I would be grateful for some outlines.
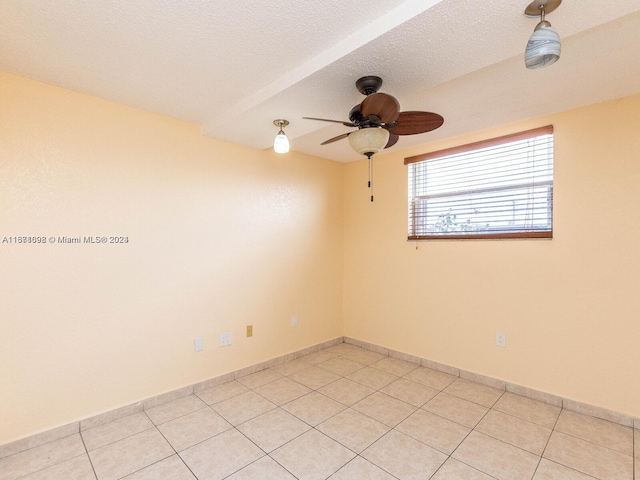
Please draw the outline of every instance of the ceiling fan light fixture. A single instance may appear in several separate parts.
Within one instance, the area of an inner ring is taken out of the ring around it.
[[[289,121],[282,119],[277,119],[273,121],[274,125],[278,126],[280,129],[274,140],[273,148],[276,153],[284,154],[289,152],[290,148],[290,144],[288,138],[282,129],[289,124]]]
[[[525,15],[532,16],[536,11],[539,12],[540,20],[528,41],[525,51],[525,66],[529,69],[534,69],[543,68],[552,64],[559,60],[561,52],[561,40],[558,33],[545,18],[545,14],[555,10],[560,4],[562,0],[536,0],[529,5],[525,11]]]
[[[381,127],[370,127],[366,128],[361,128],[348,135],[349,142],[353,150],[357,152],[358,154],[370,156],[379,152],[386,146],[389,139],[389,131]]]

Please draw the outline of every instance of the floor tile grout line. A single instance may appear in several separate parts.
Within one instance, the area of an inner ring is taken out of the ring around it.
[[[511,413],[502,411],[491,407],[487,413],[492,411],[512,418],[526,423],[536,427],[542,428],[548,430],[552,433],[555,427],[555,421],[554,423],[554,427],[550,428],[531,421],[525,418],[520,417]]]
[[[210,407],[213,407],[213,405],[217,404],[230,399],[233,398],[237,397],[248,392],[245,391],[232,395],[231,396],[217,401],[210,404],[199,396],[197,397]],[[231,380],[229,381],[206,390],[210,390],[214,388],[234,382],[241,383],[236,380]],[[244,387],[244,385],[240,384],[241,385]]]
[[[401,480],[403,480],[401,478],[395,475],[390,472],[389,471],[365,458],[359,454],[358,455],[356,458],[359,457],[363,459],[365,461],[369,463],[370,463],[378,468],[391,476],[396,479]]]
[[[80,430],[76,432],[63,436],[59,438],[56,438],[47,442],[42,443],[10,454],[0,458],[0,461],[4,460],[34,449],[53,443],[77,434],[81,434]]]
[[[442,453],[448,457],[451,457],[453,453],[464,441],[474,430],[475,428],[471,428],[467,426],[462,425],[446,418],[431,412],[425,410],[426,413],[432,414],[440,418],[456,424],[461,426],[470,430],[464,437],[456,446],[451,453],[444,452],[437,447],[430,445],[422,440],[415,437],[408,433],[398,430],[397,427],[406,420],[406,418],[392,429],[397,431],[419,442],[422,443],[439,452]],[[422,409],[418,409],[412,415],[416,413]]]
[[[279,406],[282,410],[300,420],[307,424],[313,428],[316,428],[316,426],[321,424],[352,407],[350,407],[322,393],[323,392],[314,391],[306,394],[291,401]],[[303,419],[299,417],[293,413],[283,408],[285,406],[296,401],[305,397],[312,393],[316,393],[345,407],[341,410],[323,420],[315,426],[310,424]]]
[[[459,397],[454,397],[466,401],[487,409],[487,412],[484,413],[481,418],[477,421],[473,427],[463,424],[455,420],[446,417],[436,412],[434,412],[425,408],[424,407],[432,401],[437,395],[436,395],[424,404],[420,409],[424,410],[427,412],[449,421],[466,428],[470,428],[473,431],[484,417],[493,409],[470,401]],[[447,392],[441,391],[438,393],[445,393]]]
[[[361,452],[362,453],[363,453],[385,437],[395,430],[395,428],[392,428],[374,442]],[[379,465],[373,461],[368,459],[360,454],[357,455],[360,455],[364,459],[382,470],[386,472],[386,470],[380,465]],[[407,435],[401,432],[395,432],[404,435]],[[412,438],[414,437],[409,437]]]
[[[42,444],[32,447],[28,449],[13,453],[4,457],[0,458],[0,461],[7,459],[20,454],[43,446],[72,436],[77,434],[80,435],[80,432],[78,432]],[[84,454],[77,455],[77,456],[62,460],[54,464],[42,468],[38,470],[29,472],[25,474],[15,478],[15,480],[19,480],[27,476],[47,469],[58,465],[65,462],[79,457]],[[83,445],[87,454],[86,448],[83,441]],[[82,437],[80,436],[80,437],[82,441]]]
[[[211,406],[205,403],[205,406],[181,415],[175,417],[165,421],[161,423],[155,423],[149,416],[149,418],[156,428],[158,427],[174,421],[188,416],[194,413],[199,412],[208,408],[211,409]]]
[[[497,403],[490,409],[495,411],[512,417],[529,423],[536,426],[551,430],[552,432],[555,427],[556,422],[560,412],[559,411],[554,422],[554,427],[549,427],[540,423],[531,420],[518,415],[513,412],[509,412],[504,410],[505,409],[496,408]],[[509,393],[508,391],[504,393]],[[561,406],[560,409],[561,412]]]
[[[155,461],[147,465],[145,465],[137,469],[124,475],[123,477],[119,477],[119,479],[117,480],[125,479],[129,476],[139,472],[150,467],[168,459],[175,455],[179,458],[180,458],[178,454],[174,450],[174,453],[162,458]]]
[[[363,457],[359,454],[355,454],[357,455],[348,462],[342,466],[327,479],[330,480],[332,475],[333,476],[339,472],[357,459],[360,459],[373,465],[377,468],[386,473],[394,479],[398,480],[402,480],[396,476],[376,465],[371,462]]]
[[[455,383],[460,380],[465,380],[469,382],[478,383],[479,385],[486,386],[486,385],[459,377],[457,380],[455,380],[441,391],[442,392],[455,397],[459,399],[465,400],[467,401],[491,410],[499,400],[506,392],[506,390],[498,389],[497,390],[501,391],[499,397],[493,402],[491,406],[489,406],[479,403],[476,401],[465,398],[455,394],[455,393],[445,391],[449,388],[449,387]],[[494,386],[489,388],[495,388]]]
[[[552,436],[554,432],[561,415],[562,411],[562,406],[556,418],[553,427],[551,430],[551,432],[548,437],[544,447],[539,457],[538,461],[534,470],[532,478],[534,478],[539,468],[543,458],[545,458],[544,455],[547,449]]]
[[[191,448],[201,444],[231,430],[236,429],[230,422],[226,422],[231,426],[218,433],[215,434],[198,441],[195,443],[179,451],[174,448],[169,441],[165,438],[171,447],[178,456],[183,452]]]
[[[234,425],[214,410],[214,412],[222,417],[230,426],[230,427],[216,434],[199,441],[179,451],[178,452],[160,430],[156,428],[159,432],[165,439],[170,446],[174,451],[174,453],[190,471],[196,480],[200,480],[198,477],[184,460],[180,454],[180,453],[210,440],[231,430],[234,430],[246,438],[264,453],[264,455],[258,459],[250,463],[253,463],[261,458],[270,455],[267,453],[248,437]],[[154,463],[150,465],[152,465],[170,457],[166,457]],[[238,471],[233,471],[229,476],[237,472]],[[208,407],[213,410],[211,406]],[[143,468],[139,470],[149,467],[143,467]],[[228,476],[227,476],[223,478],[228,478]],[[241,423],[237,426],[242,425]]]
[[[456,448],[452,453],[451,457],[458,461],[462,461],[452,456],[455,452],[464,442],[471,433],[475,432],[479,434],[490,438],[498,442],[509,446],[517,449],[528,454],[538,457],[538,464],[543,456],[538,455],[511,443],[504,440],[482,432],[478,431],[474,427],[460,444]],[[468,465],[490,476],[493,476],[486,471],[479,470],[479,468],[472,465]],[[534,476],[537,469],[537,463],[534,472]]]
[[[389,431],[395,431],[423,444],[432,449],[444,455],[446,455],[448,460],[451,456],[453,452],[449,453],[445,452],[434,446],[430,445],[422,440],[416,438],[410,434],[397,429],[397,425],[396,427],[394,427]],[[461,444],[464,439],[456,446],[456,449]],[[446,461],[442,463],[446,463]],[[465,437],[466,440],[466,437],[468,434]]]
[[[197,476],[193,470],[191,468],[184,460],[180,455],[179,453],[176,453],[177,458],[178,458],[183,465],[187,468],[192,475],[193,475],[194,479],[199,480]]]
[[[475,428],[471,431],[476,431],[477,433],[485,436],[510,446],[518,449],[522,451],[535,456],[539,458],[539,459],[543,458],[542,455],[537,454],[526,449],[522,447],[500,438],[498,438],[490,434],[476,430],[476,428]]]
[[[451,419],[444,416],[438,413],[423,408],[424,406],[419,408],[419,410],[422,410],[428,413],[453,423],[459,426],[470,429],[472,431],[474,430],[477,425],[488,412],[488,410],[481,418],[473,427],[463,424]],[[430,402],[428,402],[424,404],[426,405]]]
[[[583,471],[577,470],[576,468],[570,467],[559,462],[559,461],[548,459],[550,458],[543,457],[543,459],[552,464],[560,466],[564,468],[573,472],[575,472],[580,475],[586,477],[590,480],[607,480],[605,479],[601,479]],[[537,474],[537,470],[536,468],[536,472]]]
[[[631,456],[633,458],[634,456],[633,451],[631,455],[627,454],[609,446],[594,442],[585,438],[573,434],[558,430],[554,427],[553,432],[556,432],[560,434],[565,435],[592,445],[603,448],[610,451],[627,457]],[[632,449],[633,447],[633,439],[632,441]]]
[[[320,433],[326,436],[335,442],[354,453],[356,456],[360,456],[362,452],[363,452],[379,440],[394,428],[389,427],[387,431],[379,437],[377,438],[359,452],[357,452],[350,447],[346,445],[339,440],[332,437],[328,434],[319,430],[315,427],[311,427],[316,430]],[[385,427],[388,427],[386,424]]]
[[[476,423],[474,427],[470,429],[469,433],[459,442],[455,449],[454,448],[450,454],[449,453],[449,458],[453,458],[456,460],[458,460],[453,457],[454,454],[472,433],[474,432],[476,428],[479,424],[486,416],[491,410],[491,408],[488,408],[488,409]],[[492,475],[477,468],[471,465],[468,465],[468,466],[488,475],[492,477]],[[504,393],[496,400],[496,404],[500,397],[501,398]]]
[[[304,435],[313,430],[325,436],[331,440],[335,442],[354,453],[354,459],[359,455],[355,452],[345,445],[334,439],[325,433],[319,430],[314,426],[310,424],[302,419],[287,411],[278,406],[277,408],[282,409],[286,413],[290,414],[300,421],[304,423],[311,428],[290,439],[281,445],[280,445],[269,452],[267,452],[256,444],[246,435],[240,431],[245,437],[264,452],[266,456],[267,456],[274,461],[295,478],[297,478],[294,473],[290,471],[276,459],[271,456],[272,453],[279,449],[284,447],[300,437]],[[332,475],[336,473],[337,471],[330,474]],[[251,463],[253,463],[260,459],[258,459]],[[236,427],[233,427],[238,430],[240,430]],[[243,424],[237,425],[239,426]]]
[[[223,478],[227,478],[241,470],[258,461],[266,456],[270,458],[275,461],[270,455],[270,453],[266,451],[256,443],[236,426],[232,427],[241,435],[258,448],[265,455],[263,455],[246,465],[245,465]],[[258,417],[253,417],[256,418]]]
[[[430,478],[430,479],[434,478],[436,474],[440,471],[449,460],[453,460],[462,464],[474,470],[495,480],[500,480],[500,479],[490,474],[479,469],[478,468],[463,461],[452,457],[452,453],[451,455],[449,455],[447,459],[434,473]]]
[[[313,429],[315,427],[296,415],[282,408],[284,406],[276,406],[276,408],[270,410],[243,422],[233,426],[233,427],[237,429],[241,426],[262,416],[270,413],[276,410],[282,410],[283,412],[292,416],[296,419],[300,421],[310,427],[309,429]],[[295,437],[296,438],[305,433],[306,431]],[[285,444],[290,442],[288,440]],[[279,448],[281,447],[276,447]]]
[[[88,454],[85,447],[85,453],[80,454],[73,457],[62,460],[54,464],[41,468],[38,470],[32,471],[22,474],[18,477],[14,478],[10,480],[21,480],[29,476],[42,472],[46,470],[57,466],[69,461],[82,457],[86,455],[88,458]],[[37,448],[36,446],[31,448]],[[66,438],[65,436],[61,438]],[[51,443],[50,441],[46,443]],[[89,458],[90,464],[91,462]],[[95,469],[94,474],[95,476]],[[8,457],[3,457],[6,458]],[[93,470],[93,465],[92,468]]]
[[[92,448],[91,452],[96,451],[114,444],[123,440],[129,439],[130,438],[134,436],[148,431],[153,429],[157,429],[157,426],[152,422],[151,421],[152,425],[142,430],[138,431],[134,433],[128,434],[115,440],[109,442],[96,448]],[[89,452],[89,450],[86,451]],[[84,443],[84,438],[83,441]]]
[[[270,459],[276,463],[288,473],[297,480],[299,480],[299,477],[297,476],[283,465],[276,459],[271,456],[271,454],[267,454],[267,455]]]
[[[160,434],[167,444],[173,451],[173,453],[149,465],[143,467],[136,471],[144,470],[143,469],[167,459],[174,455],[178,456],[182,460],[178,452],[169,440],[153,421],[148,415],[145,410],[142,410],[154,426],[155,430]],[[136,472],[130,472],[128,475]]]
[[[92,469],[95,479],[98,480],[98,476],[90,456],[85,442],[82,433],[82,431],[79,431],[79,435],[85,450],[85,453]]]

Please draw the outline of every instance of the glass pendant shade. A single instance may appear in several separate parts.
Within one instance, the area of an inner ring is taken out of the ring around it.
[[[525,62],[526,68],[531,69],[543,68],[554,63],[560,58],[561,50],[561,40],[557,31],[547,22],[541,22],[531,36],[527,44],[525,51]],[[541,25],[545,23],[548,25]]]
[[[290,148],[289,140],[281,129],[275,138],[273,147],[276,153],[288,153]]]
[[[370,128],[362,128],[353,132],[348,136],[349,142],[354,151],[361,155],[377,153],[385,147],[389,139],[389,131],[383,128],[377,127],[372,127]]]

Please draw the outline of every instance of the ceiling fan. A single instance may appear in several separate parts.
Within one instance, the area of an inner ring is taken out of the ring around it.
[[[369,157],[384,148],[390,147],[396,144],[400,136],[425,133],[439,128],[444,122],[443,117],[435,113],[418,111],[410,111],[400,112],[400,105],[396,98],[386,93],[377,93],[383,82],[381,78],[376,76],[366,76],[356,80],[356,89],[367,97],[359,104],[353,107],[349,113],[349,122],[344,121],[310,117],[302,117],[306,119],[339,123],[351,128],[356,126],[357,130],[339,135],[325,141],[320,145],[325,145],[348,137],[354,150]],[[357,137],[367,137],[368,142],[358,141],[363,139]],[[378,131],[362,132],[374,128]],[[377,142],[372,141],[376,137]]]
[[[349,113],[349,122],[344,121],[310,117],[302,117],[305,119],[339,123],[345,126],[358,128],[356,130],[333,137],[320,144],[325,145],[348,137],[350,145],[358,153],[367,156],[369,163],[369,178],[368,187],[372,189],[373,172],[371,156],[383,149],[390,147],[396,144],[400,136],[425,133],[439,128],[444,122],[443,117],[436,113],[417,111],[410,111],[400,112],[400,106],[398,100],[391,95],[378,92],[383,82],[381,78],[376,76],[365,76],[356,81],[356,89],[366,97],[361,103],[353,107]],[[373,201],[373,193],[370,200]]]

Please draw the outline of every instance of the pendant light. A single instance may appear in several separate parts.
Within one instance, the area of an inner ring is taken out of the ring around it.
[[[553,11],[560,5],[562,0],[536,0],[525,8],[525,15],[532,17],[536,17],[540,16],[540,21],[537,25],[527,44],[525,51],[525,64],[527,69],[534,69],[543,68],[554,63],[560,58],[561,48],[561,40],[558,33],[545,18],[545,14]]]
[[[275,152],[281,154],[288,153],[290,148],[289,140],[283,130],[283,127],[289,125],[289,121],[282,119],[277,119],[273,121],[274,125],[279,126],[279,131],[275,138],[273,147]]]

